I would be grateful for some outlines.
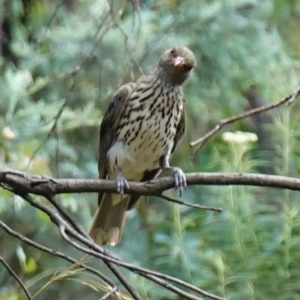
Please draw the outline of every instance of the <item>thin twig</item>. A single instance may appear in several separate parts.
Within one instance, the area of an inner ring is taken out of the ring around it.
[[[11,275],[15,278],[18,283],[19,283],[23,290],[26,295],[26,297],[30,300],[32,299],[32,297],[28,290],[25,286],[21,279],[18,276],[6,262],[2,256],[0,256],[0,261]]]
[[[49,196],[51,195],[45,197],[49,200],[49,201],[58,211],[73,227],[79,233],[86,237],[88,236],[81,226],[79,224],[69,212],[56,200],[54,196]]]
[[[183,297],[186,299],[195,300],[204,300],[204,299],[190,293],[186,292],[171,284],[170,283],[163,280],[154,276],[153,276],[146,274],[141,274],[139,275],[146,277],[144,278],[150,279],[154,282],[171,291],[175,293],[181,297]],[[211,298],[214,299],[226,300],[226,299],[216,297],[218,298]],[[181,299],[183,298],[179,298]]]
[[[103,260],[104,262],[112,272],[117,278],[124,287],[133,298],[133,299],[138,300],[142,300],[142,298],[140,296],[132,286],[125,278],[116,267],[116,266],[112,264],[108,261],[104,259]]]
[[[123,267],[128,269],[140,275],[157,283],[162,286],[171,290],[175,292],[172,285],[164,280],[157,280],[160,279],[165,279],[181,285],[194,291],[204,296],[217,300],[224,300],[224,298],[219,297],[194,286],[174,277],[140,267],[135,266],[131,264],[124,262],[111,256],[107,256],[106,254],[97,252],[98,245],[89,241],[84,240],[82,237],[77,235],[77,233],[71,232],[72,236],[79,240],[81,242],[93,249],[94,250],[88,249],[71,240],[66,233],[66,226],[60,221],[60,232],[63,238],[75,248],[83,252],[101,259],[106,260]],[[191,298],[191,295],[187,296],[182,290],[179,291],[183,292],[181,296],[185,295],[188,299],[200,299],[198,298]],[[178,290],[175,291],[178,293]],[[69,228],[67,230],[70,231]]]
[[[300,92],[300,88],[298,88],[295,92],[277,102],[267,105],[250,110],[235,116],[230,117],[222,120],[211,130],[202,137],[190,143],[190,146],[193,147],[197,146],[193,153],[192,159],[194,158],[196,154],[209,139],[218,132],[226,125],[230,124],[242,119],[258,114],[262,112],[267,111],[280,106],[286,103],[290,104],[299,96]]]
[[[113,22],[109,22],[104,28],[105,23],[110,15],[110,10],[103,18],[103,19],[99,24],[95,32],[94,37],[94,42],[91,49],[88,53],[75,68],[68,72],[63,74],[59,77],[48,81],[48,83],[45,87],[51,85],[58,80],[65,80],[73,78],[73,82],[71,87],[68,92],[69,93],[74,89],[76,76],[78,73],[87,62],[90,61],[96,48],[103,39],[106,33],[108,32],[109,28],[113,26]],[[55,131],[57,127],[58,122],[70,98],[71,97],[67,96],[63,104],[54,119],[55,120],[47,135],[38,147],[34,151],[29,161],[28,166],[33,159],[36,155],[49,139]],[[97,38],[100,32],[103,27],[104,29],[102,35],[98,38]],[[63,4],[63,0],[62,2],[61,4]]]
[[[117,287],[115,287],[113,288],[102,296],[99,300],[105,300],[106,299],[117,291]]]
[[[55,131],[57,127],[58,122],[61,116],[69,98],[66,98],[64,101],[63,105],[61,107],[54,118],[54,122],[47,134],[46,136],[39,145],[33,152],[33,153],[30,158],[28,164],[28,168],[35,157],[36,155],[46,143]],[[74,82],[70,90],[71,91],[74,87]]]
[[[192,291],[196,292],[205,297],[207,297],[214,300],[226,300],[226,299],[210,293],[193,285],[183,281],[175,277],[173,277],[169,275],[153,271],[145,273],[142,272],[138,270],[138,271],[135,272],[138,274],[154,281],[154,279],[158,278],[170,281],[183,286],[191,290]]]
[[[48,27],[49,27],[54,20],[59,10],[64,4],[65,1],[63,0],[61,1],[59,2],[61,3],[56,4],[55,8],[53,12],[45,26]]]
[[[92,242],[90,238],[87,238],[81,235],[71,227],[67,222],[63,220],[59,214],[53,211],[45,205],[35,200],[29,195],[19,195],[22,197],[32,205],[36,207],[46,213],[50,218],[58,227],[62,237],[70,244],[75,248],[87,254],[94,256],[103,260],[107,264],[112,263],[130,270],[150,280],[155,282],[160,285],[178,294],[177,288],[172,285],[164,280],[157,280],[160,278],[169,280],[181,285],[194,291],[204,296],[209,297],[216,300],[224,300],[224,299],[200,289],[174,277],[156,272],[127,263],[115,257],[107,251],[93,242]],[[74,238],[89,247],[89,248],[84,247],[73,241],[69,237],[66,232],[66,231]],[[181,296],[185,296],[186,299],[192,299],[190,300],[200,299],[190,295],[190,298],[186,298],[187,296],[184,291],[180,290],[182,292]],[[153,280],[153,276],[157,277],[156,280]]]
[[[110,257],[106,257],[102,254],[92,250],[86,248],[71,240],[66,233],[66,226],[62,225],[59,227],[61,236],[70,244],[74,246],[75,248],[80,250],[88,254],[90,254],[96,257],[98,257],[104,260],[108,260],[112,262],[121,266],[130,266],[130,264],[124,263],[118,260],[115,260]],[[188,293],[176,287],[168,282],[165,281],[155,277],[153,281],[166,288],[174,292],[180,296],[190,300],[203,300],[203,299],[196,296]],[[147,269],[146,272],[141,272],[141,273],[137,271],[138,268],[132,265],[129,269],[133,268],[133,270],[142,276],[143,276],[149,279],[152,279],[152,277],[149,273]]]
[[[95,244],[90,239],[85,232],[84,237],[72,228],[71,229],[70,225],[63,220],[58,213],[53,211],[43,204],[34,200],[30,195],[26,194],[19,194],[15,191],[13,191],[17,194],[32,205],[38,208],[47,214],[50,218],[59,228],[63,225],[71,232],[72,232],[74,237],[80,237],[80,240],[91,245]],[[120,282],[133,298],[135,300],[142,300],[139,295],[135,290],[128,282],[116,267],[116,266],[111,263],[106,257],[108,255],[102,255],[102,259],[107,266]],[[103,253],[105,252],[103,248],[97,245],[97,250]]]
[[[3,222],[0,219],[0,227],[2,227],[8,234],[13,236],[17,238],[21,241],[31,246],[44,252],[54,256],[59,257],[67,261],[77,265],[82,268],[91,273],[97,276],[107,283],[111,288],[115,288],[115,285],[112,281],[97,270],[71,257],[63,253],[53,249],[47,247],[43,245],[33,241],[20,233],[15,231],[8,226]]]
[[[183,201],[182,200],[171,197],[164,194],[156,194],[155,196],[159,197],[168,201],[182,205],[189,207],[203,210],[207,210],[219,212],[222,212],[222,208],[209,207],[200,205],[198,204],[194,204]]]
[[[143,74],[143,71],[138,61],[134,58],[133,54],[134,52],[130,50],[129,44],[130,36],[126,33],[122,27],[121,23],[120,19],[121,20],[120,14],[116,17],[113,11],[113,9],[111,9],[111,15],[112,19],[115,23],[117,27],[122,35],[124,40],[124,44],[126,53],[129,58],[130,62],[133,67],[134,63],[137,67],[140,73]],[[124,8],[120,10],[122,13],[125,8],[125,5]],[[133,74],[131,74],[131,77],[133,77]],[[113,1],[112,4],[110,5],[113,5]]]

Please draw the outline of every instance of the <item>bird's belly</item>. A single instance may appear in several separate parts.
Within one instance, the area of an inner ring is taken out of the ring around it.
[[[144,171],[153,169],[159,167],[159,159],[171,149],[174,141],[167,140],[162,136],[158,135],[158,137],[156,140],[154,135],[149,134],[143,139],[137,140],[137,143],[133,143],[130,146],[130,151],[136,162],[134,167],[138,170]]]
[[[160,158],[168,153],[170,154],[174,144],[174,139],[178,124],[177,118],[163,118],[158,114],[149,118],[145,117],[127,127],[125,125],[120,132],[118,137],[118,141],[109,151],[109,164],[114,174],[120,171],[127,180],[141,180],[145,171],[159,168],[159,162]]]
[[[155,120],[150,120],[146,122],[143,122],[141,127],[136,136],[136,138],[131,141],[128,141],[128,148],[131,156],[133,157],[134,161],[132,164],[128,165],[128,169],[130,168],[135,170],[138,172],[144,172],[147,170],[151,170],[159,167],[159,161],[162,156],[171,151],[174,142],[174,138],[175,132],[167,136],[166,132],[172,128],[167,128],[163,119],[159,122],[155,122]]]

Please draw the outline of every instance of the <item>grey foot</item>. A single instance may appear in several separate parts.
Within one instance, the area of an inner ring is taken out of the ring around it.
[[[117,186],[117,192],[120,194],[124,194],[124,190],[129,188],[129,185],[127,181],[122,175],[122,174],[119,173],[116,178]]]
[[[186,177],[184,173],[180,168],[174,167],[172,168],[173,172],[173,175],[175,183],[175,188],[179,190],[180,196],[181,196],[183,190],[186,189],[187,186]]]

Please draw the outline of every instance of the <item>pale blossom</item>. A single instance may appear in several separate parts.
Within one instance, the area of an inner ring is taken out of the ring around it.
[[[9,126],[5,126],[7,127],[2,128],[2,134],[5,139],[10,141],[11,140],[15,139],[16,135]]]
[[[237,132],[225,132],[222,134],[222,138],[225,142],[230,143],[247,143],[256,142],[258,139],[257,135],[255,133],[249,132],[235,131]]]

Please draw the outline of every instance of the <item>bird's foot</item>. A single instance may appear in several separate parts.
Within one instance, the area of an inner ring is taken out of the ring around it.
[[[176,167],[171,167],[171,168],[173,172],[173,176],[175,183],[175,189],[178,189],[180,197],[181,197],[182,193],[182,191],[186,189],[187,185],[186,177],[184,173],[180,168]]]
[[[129,185],[127,181],[123,176],[121,173],[118,173],[117,177],[116,178],[117,188],[117,192],[122,195],[123,194],[124,194],[125,187],[127,189],[129,189]]]

